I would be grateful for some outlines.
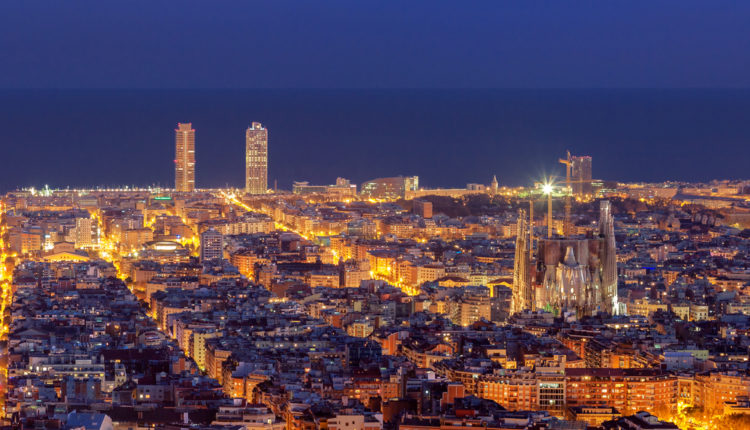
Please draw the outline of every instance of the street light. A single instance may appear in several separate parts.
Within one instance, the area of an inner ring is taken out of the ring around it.
[[[553,190],[553,185],[550,183],[547,183],[543,184],[542,191],[545,193],[543,194],[551,195],[551,194]]]

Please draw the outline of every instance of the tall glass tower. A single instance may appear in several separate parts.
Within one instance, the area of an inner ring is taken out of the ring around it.
[[[246,180],[245,189],[248,194],[266,194],[268,187],[267,177],[268,163],[268,153],[267,149],[268,139],[268,130],[263,127],[261,123],[253,122],[251,126],[246,131]]]
[[[592,178],[592,157],[588,156],[573,156],[571,160],[572,164],[572,178],[574,182],[571,186],[574,195],[590,195],[593,193]]]
[[[190,192],[194,191],[195,185],[195,131],[192,127],[192,123],[178,123],[178,127],[175,131],[176,135],[175,140],[176,144],[175,161],[175,189],[179,192]]]

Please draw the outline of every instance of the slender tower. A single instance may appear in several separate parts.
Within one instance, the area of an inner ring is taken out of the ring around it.
[[[530,277],[530,251],[526,233],[527,228],[526,213],[524,210],[519,210],[516,239],[516,243],[511,307],[510,311],[511,315],[527,309],[533,310],[533,301]]]
[[[267,180],[268,158],[267,143],[268,145],[268,130],[263,127],[261,123],[253,122],[251,126],[246,131],[246,192],[250,194],[266,194],[268,187]]]
[[[174,130],[176,135],[175,140],[176,145],[175,160],[175,189],[179,192],[190,192],[194,191],[195,185],[195,131],[192,127],[192,123],[178,123],[178,128]]]
[[[529,223],[528,227],[529,233],[528,245],[530,252],[530,256],[534,250],[534,201],[530,199],[529,204]]]
[[[617,272],[616,246],[614,232],[614,222],[610,202],[606,200],[601,200],[600,205],[599,234],[603,241],[601,264],[601,298],[602,310],[616,314],[618,309]]]

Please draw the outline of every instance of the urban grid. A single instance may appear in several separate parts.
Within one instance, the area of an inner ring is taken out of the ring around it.
[[[2,413],[5,424],[19,428],[330,430],[603,429],[743,428],[750,425],[750,181],[716,181],[708,183],[621,183],[595,179],[592,157],[566,154],[558,160],[566,176],[520,187],[502,186],[502,177],[456,189],[423,188],[417,176],[380,177],[358,185],[341,177],[328,186],[295,181],[292,191],[268,188],[268,129],[254,121],[246,131],[246,180],[244,189],[196,189],[196,131],[191,123],[180,123],[175,130],[174,189],[21,189],[2,196],[0,234]]]

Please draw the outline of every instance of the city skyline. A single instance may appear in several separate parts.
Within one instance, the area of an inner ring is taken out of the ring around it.
[[[741,330],[750,319],[744,250],[750,249],[749,182],[674,187],[592,183],[591,193],[576,196],[573,211],[562,211],[561,202],[574,193],[542,183],[521,190],[475,183],[464,189],[422,190],[416,176],[376,178],[364,184],[359,194],[344,177],[327,186],[296,183],[293,193],[247,194],[239,190],[179,191],[155,189],[12,191],[0,198],[0,308],[15,311],[0,326],[8,341],[7,385],[42,388],[40,376],[61,381],[61,398],[53,390],[44,395],[71,409],[67,423],[93,418],[77,406],[111,398],[112,406],[101,408],[103,419],[126,423],[137,415],[153,423],[179,419],[170,413],[144,418],[134,412],[153,402],[169,411],[176,403],[166,390],[198,393],[204,385],[213,387],[211,404],[200,403],[201,417],[191,405],[180,405],[192,423],[236,422],[262,416],[266,430],[308,422],[304,416],[272,411],[294,409],[283,397],[257,402],[258,393],[274,389],[250,362],[274,363],[268,370],[292,378],[315,371],[339,373],[341,367],[289,360],[295,350],[303,357],[345,357],[342,378],[352,383],[352,397],[339,405],[334,395],[324,401],[338,414],[325,419],[332,425],[346,419],[372,423],[357,430],[440,430],[430,417],[453,420],[469,406],[490,429],[526,420],[527,428],[563,419],[591,425],[648,421],[672,429],[708,429],[713,422],[733,423],[746,421],[750,384]],[[409,395],[409,383],[443,401],[424,402],[433,409],[405,409],[414,415],[406,418],[375,401],[385,389],[388,404]],[[89,355],[80,351],[74,357],[101,357],[72,362],[65,358],[81,344],[58,336],[48,321],[72,321],[72,327],[92,328]],[[38,407],[25,394],[2,383],[0,389],[5,406],[0,415]],[[29,341],[43,346],[47,335],[56,348],[47,356],[24,354]],[[294,389],[327,397],[326,388],[302,384]],[[126,343],[98,345],[97,327],[107,327],[101,334]],[[147,364],[132,358],[136,351],[150,357]],[[152,376],[128,379],[135,368]],[[416,367],[436,374],[422,379]],[[482,402],[463,403],[469,394]],[[471,345],[457,354],[456,343]]]
[[[364,92],[344,93],[280,91],[223,93],[167,92],[44,92],[1,94],[6,102],[0,104],[0,137],[8,144],[6,174],[0,177],[0,190],[33,186],[70,187],[117,186],[125,184],[173,186],[173,173],[163,167],[174,161],[174,125],[180,121],[192,121],[198,131],[200,167],[196,187],[244,186],[245,154],[241,136],[251,121],[258,121],[274,132],[268,156],[285,162],[269,164],[269,185],[276,179],[280,188],[289,189],[295,180],[331,184],[338,175],[358,183],[379,176],[418,174],[426,187],[461,186],[468,182],[486,182],[486,177],[495,173],[503,184],[522,185],[551,174],[564,175],[563,167],[554,158],[567,150],[596,157],[597,179],[656,182],[667,180],[694,181],[747,178],[743,160],[750,155],[750,135],[745,126],[750,115],[750,97],[723,92],[714,95],[697,92],[569,92]],[[320,169],[320,165],[334,165],[335,171]],[[43,143],[53,141],[61,144],[47,148]],[[430,154],[431,163],[424,163],[424,154]],[[118,160],[118,163],[104,163],[100,160]],[[48,127],[37,127],[42,120]]]
[[[165,0],[33,2],[9,0],[0,15],[0,148],[0,430],[479,430],[687,430],[750,429],[750,73],[750,3],[640,0],[602,2],[390,0],[243,0],[170,2]]]

